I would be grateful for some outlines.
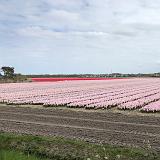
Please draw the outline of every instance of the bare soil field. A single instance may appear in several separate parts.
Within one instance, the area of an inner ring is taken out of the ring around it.
[[[146,148],[151,148],[157,151],[160,151],[160,118],[159,116],[140,114],[139,115],[133,114],[123,114],[119,112],[109,111],[105,111],[99,112],[64,109],[53,108],[43,109],[45,108],[17,107],[0,105],[0,131],[27,134],[37,135],[54,136],[59,136],[76,139],[79,139],[95,143],[103,143],[117,145],[139,147]]]

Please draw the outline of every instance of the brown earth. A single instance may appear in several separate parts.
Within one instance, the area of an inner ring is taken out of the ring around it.
[[[20,133],[37,135],[54,136],[59,136],[80,139],[91,142],[98,143],[116,144],[117,145],[130,146],[148,148],[152,148],[160,152],[160,117],[152,115],[151,116],[145,115],[130,115],[108,111],[99,112],[87,111],[88,112],[74,110],[53,108],[48,109],[23,107],[4,106],[0,105],[0,131]]]

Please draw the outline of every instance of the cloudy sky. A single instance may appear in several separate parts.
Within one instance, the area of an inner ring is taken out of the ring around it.
[[[17,72],[26,73],[34,73],[38,74],[43,73],[57,74],[68,73],[108,73],[112,72],[135,73],[160,72],[160,0],[0,0],[0,66],[7,65],[14,66]]]

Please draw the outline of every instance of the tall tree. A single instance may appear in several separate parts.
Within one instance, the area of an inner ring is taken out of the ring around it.
[[[4,77],[11,78],[14,76],[14,67],[3,66],[1,69],[3,73]]]

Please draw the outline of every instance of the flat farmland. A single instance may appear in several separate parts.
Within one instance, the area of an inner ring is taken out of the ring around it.
[[[79,139],[95,143],[101,143],[124,146],[141,147],[147,149],[151,148],[157,151],[160,151],[160,117],[159,113],[160,107],[160,79],[154,78],[149,78],[147,79],[122,79],[111,81],[98,80],[90,81],[74,81],[52,82],[19,83],[5,84],[0,84],[0,131],[26,134],[50,136],[60,136],[75,139]]]
[[[79,139],[87,141],[93,143],[100,143],[116,145],[123,146],[137,147],[141,147],[147,149],[153,149],[160,152],[160,116],[154,116],[142,115],[144,116],[136,115],[127,115],[119,113],[108,112],[104,111],[103,112],[79,111],[68,109],[60,109],[56,108],[52,109],[36,108],[30,108],[7,106],[0,106],[0,131],[7,132],[19,133],[36,135],[53,136],[60,136],[73,139]]]
[[[45,82],[23,83],[0,84],[0,103],[12,104],[21,105],[26,104],[31,105],[40,104],[44,106],[54,107],[58,107],[60,106],[76,108],[93,109],[106,109],[115,108],[119,110],[138,110],[141,112],[160,112],[160,79],[153,78],[143,79],[129,79],[105,80],[85,80],[73,81]]]

